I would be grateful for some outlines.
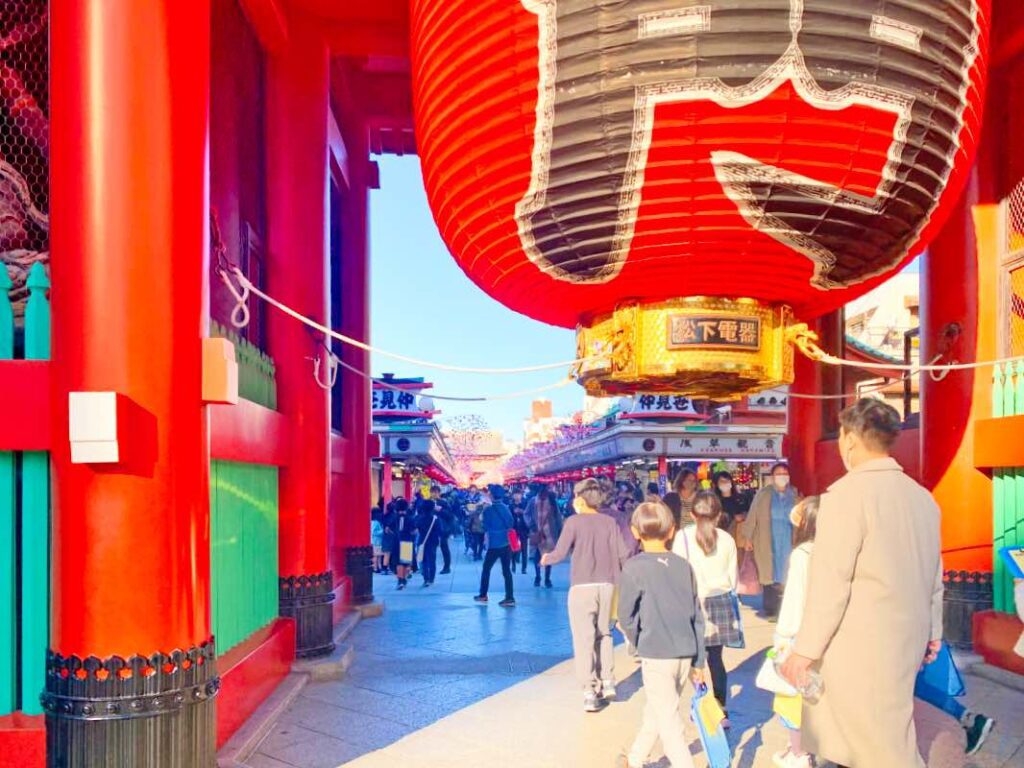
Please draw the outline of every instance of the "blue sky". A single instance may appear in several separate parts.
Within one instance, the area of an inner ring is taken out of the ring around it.
[[[371,194],[372,306],[372,344],[379,348],[422,359],[461,366],[488,367],[514,367],[569,360],[575,356],[574,331],[545,325],[508,309],[484,293],[465,276],[443,243],[428,205],[417,157],[380,156],[381,188]],[[374,354],[371,368],[376,376],[388,371],[400,376],[423,376],[435,384],[434,393],[456,396],[476,396],[520,391],[553,384],[564,375],[558,370],[511,376],[474,375],[419,368]],[[519,440],[532,397],[487,403],[438,403],[444,418],[460,414],[480,415],[492,428],[501,429],[509,439]],[[569,414],[581,408],[583,391],[572,384],[541,396],[552,400],[556,414]],[[915,260],[907,271],[919,272],[919,260]]]
[[[380,156],[381,188],[371,196],[372,344],[378,348],[441,363],[478,367],[514,367],[571,360],[575,355],[574,332],[536,322],[509,309],[488,296],[465,276],[443,243],[427,203],[418,158],[411,157]],[[520,391],[553,384],[564,376],[564,369],[510,376],[474,375],[419,368],[374,354],[371,366],[375,376],[388,371],[400,376],[423,376],[435,384],[434,393],[458,396],[476,396]],[[522,422],[529,412],[531,397],[491,403],[438,403],[443,419],[457,414],[479,414],[491,427],[502,430],[509,439],[522,439]],[[543,395],[554,402],[555,413],[571,413],[582,407],[583,389],[572,385]]]

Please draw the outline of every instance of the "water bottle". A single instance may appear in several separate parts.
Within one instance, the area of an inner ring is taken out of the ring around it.
[[[808,671],[808,681],[806,685],[796,689],[808,704],[816,704],[819,700],[823,690],[823,683],[821,674],[812,669]],[[768,655],[773,660],[776,671],[781,678],[781,668],[790,655],[792,651],[791,647],[786,647],[780,652],[770,651]]]
[[[809,704],[817,704],[823,691],[823,683],[821,675],[817,672],[813,670],[808,670],[808,681],[805,686],[798,689],[804,700]]]

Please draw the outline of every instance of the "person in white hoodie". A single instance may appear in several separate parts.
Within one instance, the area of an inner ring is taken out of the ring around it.
[[[774,638],[774,651],[777,657],[783,656],[790,651],[802,623],[807,591],[808,579],[820,497],[812,496],[801,500],[791,511],[790,520],[794,528],[794,548],[790,557],[784,594],[782,600]],[[799,695],[790,697],[777,694],[773,706],[789,733],[789,748],[772,755],[773,764],[779,768],[809,768],[813,765],[811,757],[801,746],[800,720],[801,699]]]

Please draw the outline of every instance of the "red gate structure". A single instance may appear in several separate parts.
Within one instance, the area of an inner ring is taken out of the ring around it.
[[[367,352],[340,346],[254,300],[248,324],[234,325],[236,301],[220,273],[237,267],[250,282],[316,321],[358,339],[369,340],[368,192],[379,185],[374,154],[415,154],[409,0],[27,0],[0,8],[0,286],[0,536],[8,556],[0,561],[0,750],[5,766],[207,768],[222,745],[287,673],[294,658],[330,653],[333,625],[346,608],[372,599],[369,544],[371,400]],[[923,262],[921,359],[981,360],[1022,353],[1003,337],[1013,325],[1018,243],[1007,199],[1024,176],[1024,8],[1018,0],[992,0],[985,118],[965,185]],[[1007,490],[1024,468],[1019,439],[1023,410],[995,407],[993,377],[985,370],[922,378],[920,424],[909,423],[899,450],[942,504],[946,568],[955,573],[993,573],[993,544],[1024,536],[1024,496],[1010,518]],[[837,409],[829,400],[792,402],[786,448],[799,487],[818,492],[842,472],[833,439]],[[975,615],[974,645],[991,663],[1013,667],[1006,639],[1022,628],[1007,611],[1004,575],[995,568],[996,610]],[[831,395],[847,391],[842,372],[799,359],[793,391]],[[815,322],[824,347],[840,352],[845,336],[838,311]],[[505,0],[520,25],[524,19],[554,0]],[[52,313],[48,355],[41,351],[39,318],[48,297]],[[332,352],[345,363],[333,386],[316,372],[331,366]],[[997,375],[998,392],[1008,391],[1006,370]],[[900,26],[884,33],[911,44]],[[1024,381],[1024,370],[1012,370],[1012,386]],[[519,200],[528,190],[502,190]]]

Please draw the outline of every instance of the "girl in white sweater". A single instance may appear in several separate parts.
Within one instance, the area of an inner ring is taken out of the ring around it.
[[[794,528],[794,546],[789,563],[785,590],[776,627],[774,649],[777,656],[787,653],[799,631],[803,616],[807,591],[810,563],[816,529],[816,521],[819,505],[819,497],[814,496],[806,498],[797,504],[790,513],[790,520]],[[791,697],[776,695],[773,709],[779,714],[790,735],[790,747],[773,755],[773,764],[779,768],[809,768],[813,765],[810,755],[802,750],[799,717],[801,702],[799,696]]]
[[[697,494],[694,498],[691,514],[695,522],[682,530],[675,538],[672,551],[688,561],[695,573],[698,595],[705,614],[705,647],[714,695],[725,711],[727,702],[728,679],[723,657],[723,647],[742,647],[742,630],[736,601],[734,597],[738,576],[736,544],[731,535],[718,527],[723,511],[719,497],[714,493],[705,491]],[[727,717],[722,727],[729,728]]]

